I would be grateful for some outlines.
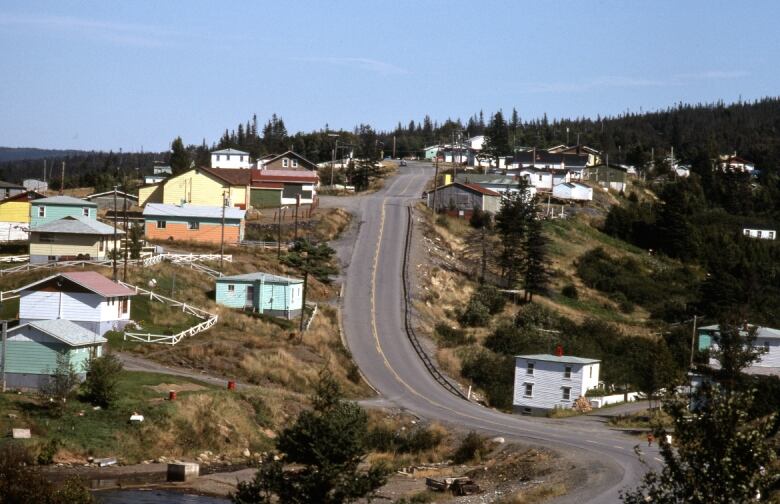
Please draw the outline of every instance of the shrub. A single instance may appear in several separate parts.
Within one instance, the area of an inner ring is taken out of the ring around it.
[[[472,297],[469,302],[464,311],[461,312],[458,319],[461,325],[469,327],[477,327],[484,326],[490,321],[490,313],[487,307],[479,301]]]
[[[471,298],[478,301],[486,307],[491,315],[499,313],[503,310],[506,303],[506,299],[503,292],[500,291],[495,287],[491,285],[481,285]]]
[[[415,454],[434,449],[440,445],[443,439],[443,434],[436,430],[424,427],[419,427],[414,429],[397,432],[389,427],[381,425],[373,428],[368,432],[366,443],[371,449],[382,452],[415,453]]]
[[[462,464],[473,461],[480,462],[484,456],[488,454],[490,450],[487,440],[472,430],[462,441],[453,454],[453,462],[457,464]]]
[[[93,404],[98,405],[104,408],[110,408],[117,398],[117,386],[120,374],[123,368],[122,364],[117,357],[112,354],[108,354],[103,356],[90,359],[87,368],[87,376],[83,386],[85,398]]]
[[[435,224],[436,222],[436,225],[440,226],[446,229],[449,229],[449,222],[446,216],[444,215],[439,215],[436,219]]]
[[[566,297],[574,300],[578,299],[578,291],[575,285],[571,284],[562,287],[561,294]]]
[[[438,323],[435,327],[434,331],[440,338],[444,347],[453,347],[468,344],[473,342],[474,338],[468,335],[466,331],[461,329],[453,328],[446,324],[442,323]]]
[[[485,392],[488,402],[493,406],[499,408],[506,408],[511,407],[513,387],[514,361],[513,357],[503,356],[487,351],[480,351],[469,356],[464,360],[461,372],[462,376],[471,380],[481,389]]]
[[[60,440],[56,438],[52,438],[49,442],[42,445],[39,450],[37,457],[37,463],[40,465],[49,465],[53,463],[53,460],[61,445],[62,444]]]

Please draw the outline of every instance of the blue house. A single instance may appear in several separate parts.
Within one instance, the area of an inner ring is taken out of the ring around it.
[[[31,201],[30,227],[33,228],[58,220],[65,217],[80,217],[95,220],[97,219],[97,204],[92,202],[81,199],[68,196],[55,196],[53,197],[43,198]]]
[[[295,318],[301,314],[302,306],[303,280],[257,272],[246,274],[222,277],[216,280],[216,303],[233,308],[248,309],[256,312],[289,319]]]

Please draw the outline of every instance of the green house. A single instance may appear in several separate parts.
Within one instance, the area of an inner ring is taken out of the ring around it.
[[[33,228],[66,217],[82,217],[94,220],[97,219],[97,205],[96,203],[73,197],[67,196],[55,196],[31,201],[30,214],[30,227]]]
[[[82,380],[85,376],[86,362],[93,356],[100,356],[106,339],[68,320],[57,319],[34,321],[8,329],[6,349],[6,379],[8,388],[25,389],[39,389],[47,383],[57,366],[57,355],[66,355],[74,369]]]
[[[216,303],[233,308],[251,310],[255,312],[291,319],[300,315],[302,307],[303,283],[302,279],[295,279],[258,272],[218,278],[216,282]]]

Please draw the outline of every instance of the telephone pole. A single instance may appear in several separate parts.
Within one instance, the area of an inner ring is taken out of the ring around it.
[[[117,263],[117,184],[114,187],[113,201],[114,219],[113,226],[114,224],[112,258],[113,256],[113,272],[112,279],[116,282],[118,278]]]
[[[62,195],[64,194],[64,190],[65,172],[65,165],[66,167],[65,161],[62,161],[61,170],[61,178],[60,189],[59,194]]]
[[[128,255],[128,249],[129,231],[127,209],[127,195],[125,194],[123,201],[123,208],[124,230],[125,234],[124,239],[124,258],[123,277],[123,281],[127,281]]]
[[[434,218],[436,217],[437,211],[437,191],[438,185],[439,163],[439,156],[440,148],[437,148],[435,163],[435,173],[434,182],[433,204]]]
[[[223,267],[224,253],[225,225],[226,200],[226,193],[223,189],[223,196],[221,222],[221,232],[220,255],[220,271]]]

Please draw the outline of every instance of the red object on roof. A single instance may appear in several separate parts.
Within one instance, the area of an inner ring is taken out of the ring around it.
[[[556,346],[555,351],[555,355],[558,357],[562,357],[564,354],[563,348],[560,344]]]
[[[319,180],[317,173],[303,170],[265,170],[251,169],[251,179],[252,185],[255,186],[265,183],[281,182],[306,183],[316,184]]]
[[[97,272],[91,271],[79,271],[75,272],[67,272],[61,273],[61,276],[85,288],[105,297],[131,296],[137,294],[132,290],[111,280]]]

